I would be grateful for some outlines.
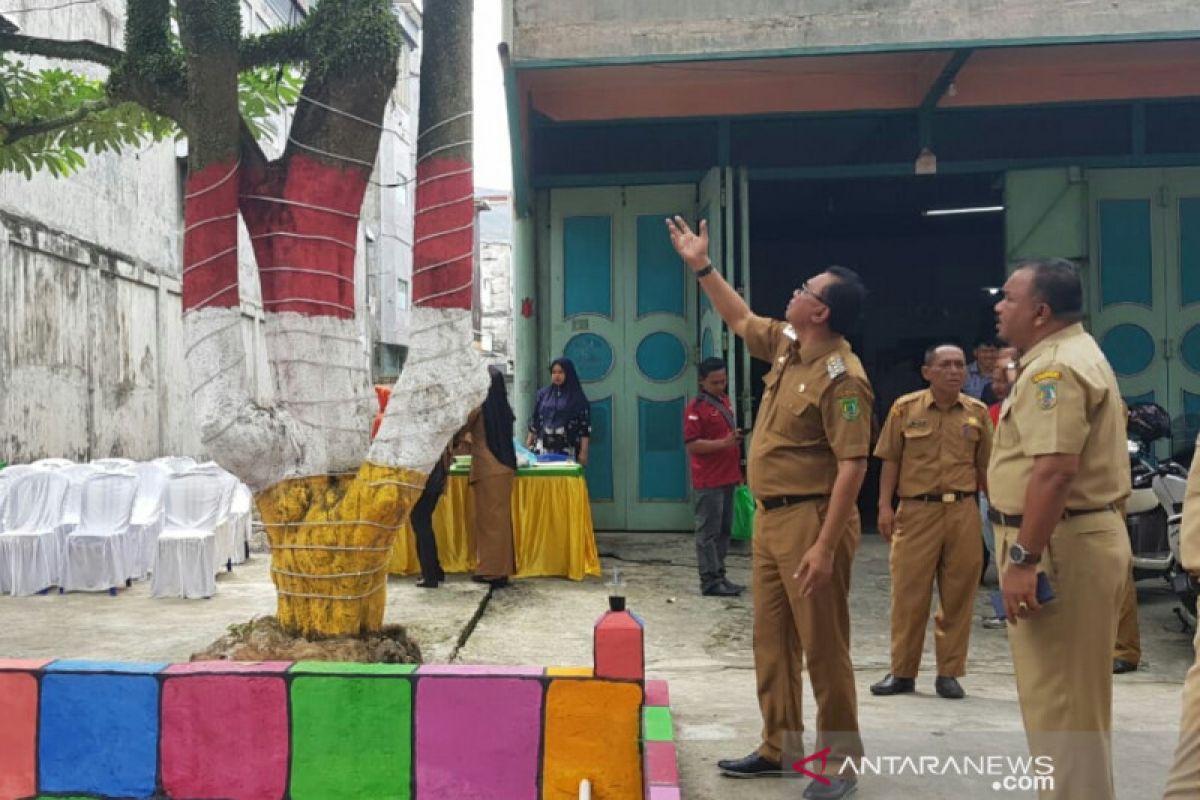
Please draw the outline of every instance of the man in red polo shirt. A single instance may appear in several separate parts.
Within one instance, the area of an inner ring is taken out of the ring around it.
[[[692,480],[695,494],[696,545],[701,592],[705,596],[737,596],[745,587],[730,583],[725,576],[725,560],[731,536],[734,490],[741,481],[740,452],[741,435],[736,427],[730,401],[726,393],[728,380],[725,362],[719,358],[707,358],[698,365],[700,393],[685,407],[684,438],[690,458]]]

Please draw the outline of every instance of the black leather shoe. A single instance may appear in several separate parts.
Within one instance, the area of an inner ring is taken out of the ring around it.
[[[734,590],[738,593],[745,591],[746,587],[742,585],[734,583],[726,579],[722,578],[722,584],[726,587]]]
[[[770,761],[762,756],[756,751],[741,759],[720,760],[717,765],[723,775],[736,778],[777,777],[800,774],[783,769],[781,764]]]
[[[729,597],[739,596],[740,590],[730,585],[723,583],[717,583],[702,590],[702,595],[706,596]]]
[[[1138,664],[1120,659],[1114,659],[1112,670],[1113,674],[1123,674],[1139,670],[1138,669]]]
[[[956,678],[952,677],[938,676],[935,681],[935,689],[937,694],[941,697],[947,699],[962,699],[966,696],[964,691]]]
[[[419,588],[434,589],[438,588],[440,582],[438,580],[429,578],[423,578],[419,580],[414,584]]]
[[[915,691],[915,679],[896,677],[890,673],[882,680],[870,686],[870,690],[873,695],[887,696],[905,693],[911,693]]]
[[[856,782],[836,777],[827,777],[828,785],[814,779],[805,790],[802,796],[805,800],[836,800],[847,797],[856,791],[857,787]]]

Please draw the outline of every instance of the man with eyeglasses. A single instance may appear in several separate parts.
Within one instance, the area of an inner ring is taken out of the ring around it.
[[[976,590],[982,565],[981,520],[975,494],[984,487],[993,431],[986,404],[963,393],[967,367],[961,347],[945,343],[928,349],[922,371],[929,388],[899,397],[887,417],[874,454],[884,461],[880,481],[878,528],[890,545],[891,601],[891,672],[871,688],[872,694],[887,696],[913,692],[922,654],[934,581],[938,585],[939,608],[935,617],[936,693],[946,699],[962,699],[965,694],[957,678],[964,676]],[[899,493],[899,511],[893,511],[893,496]]]
[[[854,271],[834,266],[800,285],[785,309],[786,322],[756,316],[709,262],[706,222],[694,233],[681,217],[666,220],[672,243],[727,325],[745,341],[750,355],[770,363],[748,458],[748,484],[757,502],[752,545],[753,643],[758,696],[764,724],[761,746],[744,758],[717,762],[724,775],[745,778],[799,774],[791,766],[803,758],[802,669],[806,662],[818,706],[815,757],[803,769],[819,775],[803,792],[806,800],[837,800],[856,790],[854,771],[845,762],[862,757],[853,666],[850,659],[848,598],[851,566],[860,538],[860,521],[855,503],[866,471],[871,437],[873,393],[863,367],[844,337],[860,316],[865,290]]]
[[[1118,508],[1131,492],[1121,397],[1116,378],[1098,344],[1082,327],[1082,286],[1074,265],[1062,259],[1025,261],[1008,279],[996,308],[999,335],[1021,355],[1005,354],[1002,381],[1011,388],[1001,410],[988,471],[989,516],[995,527],[998,563],[1020,704],[1031,754],[1054,759],[1054,789],[1041,792],[1041,798],[1103,800],[1114,798],[1111,755],[1112,695],[1112,657],[1122,592],[1131,566],[1130,543]]]

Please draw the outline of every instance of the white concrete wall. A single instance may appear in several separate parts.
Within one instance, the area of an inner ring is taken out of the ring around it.
[[[480,243],[481,275],[480,300],[481,306],[481,331],[485,360],[494,364],[506,363],[510,373],[514,362],[513,338],[513,319],[512,248],[509,242],[485,242]]]
[[[1200,32],[1200,5],[1193,0],[959,0],[689,0],[685,3],[663,0],[505,0],[507,36],[515,60],[637,59],[653,56],[686,56],[847,48],[935,46],[984,40],[1057,40],[1084,37],[1135,38]]]

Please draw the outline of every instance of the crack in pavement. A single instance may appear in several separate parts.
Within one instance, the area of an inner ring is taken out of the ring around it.
[[[447,659],[447,663],[455,663],[459,654],[475,631],[487,608],[495,591],[495,587],[490,587],[480,601],[475,611],[460,632],[456,642]]]

